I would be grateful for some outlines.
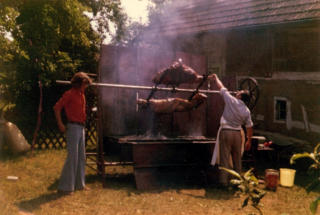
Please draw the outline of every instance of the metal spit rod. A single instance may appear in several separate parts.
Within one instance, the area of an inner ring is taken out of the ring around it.
[[[130,85],[120,84],[102,83],[93,83],[90,85],[102,87],[117,88],[129,89],[144,90],[150,90],[165,91],[185,92],[189,92],[191,93],[195,91],[195,89],[174,88],[162,87],[158,87],[148,86]],[[215,90],[204,90],[200,89],[197,91],[201,93],[210,94],[218,93],[221,91]],[[56,80],[56,83],[61,84],[71,84],[71,82],[70,81]],[[237,93],[234,91],[228,91],[231,93]]]

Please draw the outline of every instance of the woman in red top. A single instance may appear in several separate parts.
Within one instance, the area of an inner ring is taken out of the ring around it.
[[[67,156],[61,175],[58,187],[58,192],[60,193],[69,194],[76,190],[88,189],[85,186],[85,134],[86,108],[86,102],[84,93],[89,84],[92,82],[86,73],[78,72],[73,77],[71,80],[72,88],[64,93],[54,107],[54,112],[60,132],[66,132],[67,148]],[[61,112],[64,108],[68,122],[66,127],[64,124],[61,117]]]

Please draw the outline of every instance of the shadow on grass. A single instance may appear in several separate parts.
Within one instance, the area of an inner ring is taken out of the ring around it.
[[[46,151],[51,151],[49,150],[34,150],[33,152],[30,150],[26,152],[20,153],[14,153],[8,150],[2,150],[2,152],[0,148],[0,161],[4,162],[7,161],[20,161],[27,158],[31,158],[35,157],[40,154],[45,152]]]
[[[32,212],[33,211],[40,208],[41,205],[44,204],[48,203],[48,202],[56,200],[62,197],[63,197],[63,195],[56,193],[48,193],[50,194],[45,194],[41,195],[38,197],[33,199],[22,201],[16,204],[19,208],[28,212]]]
[[[56,179],[48,188],[48,190],[53,191],[54,191],[53,193],[49,193],[43,194],[33,199],[22,201],[16,204],[19,208],[28,212],[31,212],[39,208],[43,204],[45,204],[49,202],[54,201],[65,196],[65,195],[55,192],[57,189],[59,181],[59,179]]]
[[[59,179],[56,179],[48,188],[48,190],[53,191],[53,190],[57,190],[59,181]]]
[[[215,184],[208,185],[201,175],[188,175],[188,177],[174,177],[171,175],[156,175],[156,179],[151,177],[142,182],[148,184],[149,189],[137,189],[136,184],[135,177],[133,173],[127,173],[123,174],[116,173],[112,174],[107,174],[104,183],[104,189],[120,190],[124,190],[128,196],[134,195],[138,195],[148,193],[160,193],[172,190],[176,190],[176,192],[182,195],[186,195],[191,196],[196,198],[207,199],[222,199],[226,200],[234,198],[235,191],[225,189],[217,188]],[[87,175],[86,180],[87,185],[98,183],[101,183],[101,187],[103,186],[103,182],[102,177],[94,174],[90,175]]]
[[[86,184],[92,184],[98,182],[102,184],[100,185],[106,187],[104,188],[118,189],[116,190],[125,188],[128,189],[135,189],[135,182],[134,175],[131,173],[115,173],[111,174],[106,174],[105,176],[105,180],[104,182],[102,176],[96,175],[91,174],[86,176]]]
[[[134,175],[132,174],[110,174],[106,175],[105,183],[104,184],[106,188],[110,188],[119,190],[120,189],[136,189],[135,186]],[[94,184],[97,183],[101,183],[101,187],[103,186],[103,182],[102,177],[95,174],[88,174],[90,175],[86,175],[86,185]],[[57,190],[59,182],[59,178],[57,178],[48,188],[49,191]]]
[[[32,213],[35,210],[39,209],[41,205],[54,201],[65,196],[56,192],[57,188],[58,188],[59,178],[57,178],[48,188],[48,190],[55,192],[49,193],[43,194],[33,199],[22,201],[16,204],[21,210]],[[128,192],[132,192],[135,188],[134,183],[134,179],[132,175],[118,174],[114,174],[116,175],[108,175],[107,178],[108,187],[119,190],[122,189],[128,190]],[[86,184],[90,186],[90,184],[92,184],[96,182],[101,182],[101,188],[102,186],[102,179],[100,176],[94,175],[87,175],[86,178]]]
[[[16,154],[15,154],[8,150],[2,150],[4,151],[0,151],[0,161],[18,161],[26,157],[30,157],[31,156],[31,152]]]

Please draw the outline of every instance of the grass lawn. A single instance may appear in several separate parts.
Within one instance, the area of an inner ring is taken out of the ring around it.
[[[29,154],[18,157],[3,156],[0,160],[0,214],[50,214],[87,215],[91,214],[132,215],[188,215],[197,215],[254,214],[258,214],[254,207],[248,206],[242,209],[241,205],[244,198],[231,191],[226,191],[211,187],[195,187],[182,183],[176,186],[150,191],[140,191],[136,189],[131,167],[114,167],[107,169],[107,175],[106,187],[102,188],[100,178],[88,167],[86,176],[87,186],[92,189],[88,191],[78,191],[68,196],[60,196],[56,192],[59,177],[66,155],[66,150],[37,151],[33,156]],[[261,208],[264,214],[283,214],[298,215],[311,214],[309,207],[310,203],[320,193],[312,192],[308,194],[304,188],[308,181],[308,177],[298,172],[296,179],[296,185],[292,188],[278,187],[276,192],[268,191],[266,195],[261,202]],[[6,176],[18,176],[19,180],[8,180]]]

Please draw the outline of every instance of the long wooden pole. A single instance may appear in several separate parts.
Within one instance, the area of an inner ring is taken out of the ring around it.
[[[93,83],[90,85],[102,87],[117,88],[129,89],[142,90],[150,90],[165,91],[185,92],[189,92],[192,93],[196,90],[194,89],[175,88],[162,87],[158,87],[156,88],[152,86],[148,86],[130,85],[119,84],[107,83]],[[213,94],[218,93],[221,91],[215,90],[205,90],[201,89],[197,92],[208,94]],[[61,84],[71,84],[70,81],[57,80],[56,83]],[[230,91],[230,93],[237,93],[234,91]]]

